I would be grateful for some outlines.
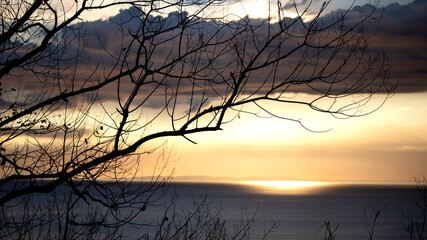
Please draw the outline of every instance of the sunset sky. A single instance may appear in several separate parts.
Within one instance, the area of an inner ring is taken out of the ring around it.
[[[411,181],[415,177],[425,176],[427,167],[427,109],[424,105],[427,101],[427,93],[408,93],[394,95],[381,109],[370,115],[360,118],[341,120],[315,113],[306,112],[302,113],[304,122],[314,129],[333,129],[324,133],[314,133],[303,129],[297,124],[276,119],[257,119],[253,117],[243,117],[225,127],[223,132],[202,134],[193,138],[199,142],[196,146],[184,140],[178,142],[170,141],[168,146],[172,148],[174,162],[170,165],[175,167],[175,176],[188,175],[198,175],[232,177],[240,178],[251,177],[258,179],[279,179],[356,181]]]
[[[229,179],[341,181],[412,181],[427,174],[427,0],[382,0],[378,11],[383,14],[381,22],[373,24],[367,23],[362,30],[369,35],[370,45],[374,50],[383,51],[388,57],[390,65],[390,80],[399,85],[392,96],[377,94],[362,111],[370,112],[387,99],[381,108],[366,116],[347,119],[339,119],[325,113],[316,112],[305,105],[279,104],[260,102],[262,106],[271,110],[276,114],[301,121],[305,129],[296,122],[272,118],[259,118],[252,115],[241,113],[230,123],[224,124],[221,131],[195,134],[188,136],[195,144],[181,137],[169,138],[153,144],[164,144],[168,156],[166,168],[162,175],[172,174],[176,179],[197,180],[225,180]],[[132,15],[132,9],[116,9],[89,12],[81,17],[86,21],[85,51],[76,63],[76,77],[91,76],[91,69],[98,69],[98,64],[102,62],[107,68],[114,65],[114,51],[107,53],[104,49],[112,49],[122,54],[126,51],[120,34],[112,23],[120,22]],[[226,5],[210,7],[205,13],[207,17],[228,14],[230,19],[248,15],[251,20],[268,17],[269,4],[261,0],[244,0],[237,2],[229,0]],[[130,84],[119,90],[115,87],[120,84],[101,89],[99,93],[100,104],[93,106],[92,122],[103,123],[103,119],[112,120],[121,114],[117,108],[120,91],[127,91]],[[167,88],[159,95],[151,95],[149,87],[142,90],[149,100],[140,104],[144,106],[139,122],[146,116],[160,111],[167,101]],[[331,2],[321,17],[327,20],[330,14],[338,14],[352,6],[350,1],[335,0]],[[190,90],[190,84],[182,86],[173,81],[171,89],[180,87],[181,103],[194,115],[192,100],[187,102],[189,96],[196,98]],[[292,84],[288,97],[304,100],[316,98],[313,91],[296,84]],[[163,166],[164,161],[155,166],[155,162],[162,150],[148,156],[142,161],[144,172],[140,175],[150,175],[154,168]],[[179,51],[164,43],[165,49],[153,51],[153,67],[169,58],[168,52]],[[357,13],[363,12],[369,1],[357,0],[348,16],[349,21],[359,21]],[[26,79],[20,93],[31,95],[35,89],[41,89],[39,80]],[[160,114],[157,122],[150,126],[151,132],[162,131],[168,128]],[[312,11],[307,12],[305,20],[309,21],[323,1],[313,0]],[[288,70],[296,61],[291,55],[282,70],[285,79]],[[15,100],[4,95],[0,99],[0,104],[7,107]],[[165,13],[164,22],[176,21],[176,15]],[[291,5],[286,4],[288,17],[296,16]],[[258,71],[251,79],[262,79],[266,72]],[[300,10],[309,0],[299,0],[295,3]],[[213,23],[203,20],[204,27],[216,27]],[[244,105],[243,111],[254,111],[251,105]],[[15,88],[13,80],[3,84]],[[252,88],[249,92],[257,88],[257,81]],[[325,61],[318,54],[319,62]],[[228,80],[234,79],[229,72]],[[95,111],[107,113],[102,116]],[[119,126],[115,122],[109,126]],[[87,130],[89,124],[82,127]]]
[[[390,76],[399,79],[399,86],[395,95],[387,101],[381,109],[365,117],[342,120],[336,119],[329,115],[313,112],[309,109],[293,106],[280,106],[280,111],[288,113],[296,118],[301,118],[304,124],[312,130],[331,130],[321,133],[316,133],[305,130],[295,123],[276,119],[261,119],[251,116],[245,115],[224,127],[224,131],[212,133],[203,133],[191,137],[199,144],[195,145],[183,139],[169,139],[167,145],[171,152],[169,170],[174,169],[174,176],[195,176],[188,179],[205,179],[197,176],[208,176],[214,179],[228,178],[269,179],[281,179],[349,181],[411,181],[416,177],[426,176],[427,170],[427,27],[427,3],[422,1],[399,1],[391,6],[394,0],[382,1],[382,6],[386,6],[382,22],[368,29],[375,46],[383,48],[390,58],[392,68]],[[341,8],[344,1],[332,1],[332,7]]]

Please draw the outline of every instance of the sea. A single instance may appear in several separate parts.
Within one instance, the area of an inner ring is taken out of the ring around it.
[[[252,229],[252,236],[256,239],[277,239],[302,240],[325,239],[328,224],[336,239],[349,239],[353,240],[370,239],[398,240],[409,239],[408,226],[412,223],[422,224],[425,212],[425,193],[421,193],[413,184],[395,183],[329,183],[286,181],[266,181],[260,182],[252,181],[247,182],[221,183],[201,183],[181,182],[175,184],[175,190],[178,198],[177,203],[183,206],[196,199],[206,197],[214,206],[218,206],[221,210],[221,216],[229,225],[237,224],[245,218],[253,218]],[[272,231],[265,235],[273,225]]]
[[[421,230],[421,225],[426,229],[425,222],[427,202],[426,193],[416,188],[415,183],[375,183],[331,182],[277,181],[245,181],[223,182],[190,182],[183,181],[170,183],[168,193],[164,197],[173,196],[173,205],[176,213],[182,212],[189,213],[195,212],[200,205],[207,206],[211,212],[209,216],[218,217],[228,229],[236,229],[250,222],[250,230],[244,239],[303,240],[347,239],[351,240],[374,239],[393,240],[412,239],[409,232],[408,227],[412,226],[414,231]],[[162,218],[166,204],[147,209],[135,219],[136,222]],[[141,230],[128,227],[125,232],[128,239],[136,239]],[[167,202],[166,198],[161,200]]]

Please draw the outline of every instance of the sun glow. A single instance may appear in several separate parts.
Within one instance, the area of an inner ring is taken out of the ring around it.
[[[328,185],[329,184],[325,182],[309,181],[246,181],[242,183],[252,186],[256,187],[258,191],[271,193],[278,194],[278,193],[289,194],[295,193],[300,194],[308,193],[312,192],[320,187]]]
[[[253,185],[269,187],[276,188],[282,188],[286,189],[293,188],[312,187],[314,186],[325,185],[325,183],[324,182],[306,181],[246,181],[245,183]]]

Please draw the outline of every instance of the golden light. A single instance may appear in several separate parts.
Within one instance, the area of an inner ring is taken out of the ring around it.
[[[279,194],[305,194],[315,192],[313,191],[318,190],[322,187],[329,185],[330,184],[326,182],[310,181],[245,181],[241,183],[251,186],[254,186],[258,192],[266,193]]]
[[[259,186],[263,186],[277,188],[282,188],[286,189],[291,188],[296,188],[307,187],[323,185],[326,184],[322,182],[308,181],[247,181],[246,183]]]

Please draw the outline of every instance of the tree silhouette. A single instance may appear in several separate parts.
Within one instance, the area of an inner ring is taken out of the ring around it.
[[[64,226],[85,226],[90,235],[81,232],[82,236],[93,236],[95,227],[115,229],[126,224],[135,224],[132,220],[148,206],[162,198],[167,181],[154,176],[147,184],[133,181],[141,169],[140,159],[162,146],[156,141],[172,137],[183,137],[192,143],[191,134],[218,130],[241,114],[269,116],[302,123],[298,120],[279,115],[264,103],[297,104],[338,117],[362,116],[380,107],[382,101],[372,108],[365,108],[374,95],[384,96],[383,101],[393,92],[395,85],[388,83],[388,66],[386,57],[380,52],[369,49],[369,38],[363,32],[364,24],[379,21],[375,6],[357,12],[351,8],[334,14],[324,14],[330,2],[325,2],[314,16],[310,10],[311,2],[302,10],[296,4],[283,6],[280,1],[269,7],[278,9],[265,20],[213,15],[212,9],[228,3],[214,0],[188,1],[95,1],[81,0],[72,2],[36,0],[2,2],[1,14],[0,57],[1,100],[0,125],[1,190],[0,203],[3,214],[0,227],[21,237],[27,234],[22,226],[41,226],[51,218],[47,212],[42,218],[36,212],[21,219],[11,217],[10,209],[28,205],[34,194],[60,194],[55,190],[61,185],[73,190],[63,205],[51,204],[59,209],[52,216],[66,216]],[[113,7],[124,7],[117,16],[104,21],[84,22],[80,16],[97,11],[108,11]],[[83,219],[74,212],[78,203],[93,204],[99,208],[93,218]],[[296,96],[301,92],[310,93],[313,99],[289,98],[289,92]],[[298,16],[294,18],[284,17],[289,10],[297,11]],[[65,230],[59,234],[69,239],[71,230]],[[126,214],[119,209],[135,209]]]

